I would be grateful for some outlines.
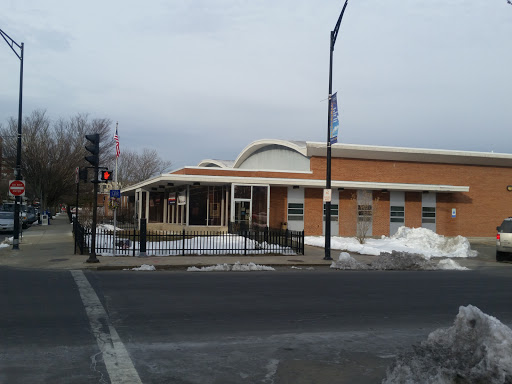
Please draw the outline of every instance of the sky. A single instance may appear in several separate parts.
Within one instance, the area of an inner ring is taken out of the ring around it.
[[[344,3],[339,0],[252,0],[204,0],[90,1],[78,3],[60,0],[5,0],[0,17],[0,28],[17,42],[25,44],[23,100],[23,115],[42,108],[53,121],[87,112],[91,118],[108,118],[119,125],[121,149],[155,148],[163,159],[172,161],[175,168],[197,164],[203,159],[234,160],[252,140],[277,139],[325,142],[327,137],[327,106],[329,71],[329,40]],[[333,92],[337,92],[340,124],[340,143],[512,153],[510,148],[512,113],[510,102],[512,50],[512,6],[504,0],[459,0],[403,1],[349,0],[336,42],[333,60]],[[0,38],[0,125],[18,114],[19,61],[7,44]]]

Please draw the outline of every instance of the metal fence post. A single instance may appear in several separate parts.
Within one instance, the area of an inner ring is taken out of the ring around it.
[[[133,243],[133,257],[135,257],[135,251],[136,245],[135,247],[136,241],[136,232],[137,230],[134,226],[133,235],[133,240],[132,245]]]
[[[248,234],[246,230],[244,232],[245,235],[244,238],[245,239],[244,244],[244,256],[248,255],[247,254],[247,238]]]
[[[185,229],[183,229],[182,232],[182,251],[181,255],[184,256],[185,254]]]
[[[146,251],[146,245],[147,237],[146,239],[147,231],[147,223],[146,219],[141,219],[140,222],[140,240],[139,257],[145,257],[147,256]]]

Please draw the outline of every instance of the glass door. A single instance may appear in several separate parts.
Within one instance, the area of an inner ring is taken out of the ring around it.
[[[236,228],[242,230],[246,230],[250,228],[251,208],[251,201],[235,201],[235,224]]]

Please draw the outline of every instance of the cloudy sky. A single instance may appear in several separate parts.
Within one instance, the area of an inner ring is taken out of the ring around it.
[[[0,17],[0,28],[18,42],[25,42],[24,83],[24,115],[36,109],[45,109],[52,119],[86,113],[93,117],[105,117],[118,122],[122,149],[154,148],[176,167],[195,165],[202,159],[234,159],[245,146],[254,140],[269,138],[325,142],[327,134],[327,106],[329,55],[329,37],[343,5],[341,0],[172,0],[121,1],[5,0]],[[335,47],[332,91],[337,92],[340,112],[340,142],[346,143],[502,152],[512,154],[512,7],[504,0],[387,0],[349,0]],[[0,39],[0,123],[5,124],[8,117],[18,115],[19,61],[6,43]]]

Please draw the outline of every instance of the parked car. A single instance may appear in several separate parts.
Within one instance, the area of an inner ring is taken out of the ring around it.
[[[22,228],[25,229],[31,224],[28,220],[27,206],[25,204],[21,204],[20,207],[19,214],[20,212],[20,217],[22,224]],[[15,210],[15,203],[5,203],[5,201],[2,205],[1,211],[8,212],[14,212]]]
[[[512,253],[512,218],[506,218],[501,225],[497,227],[496,248],[496,261],[503,261],[507,258],[509,258]]]
[[[14,229],[14,212],[9,212],[1,211],[0,214],[0,231],[3,232],[12,232]]]
[[[27,209],[26,214],[27,212],[27,221],[30,225],[34,223],[34,222],[38,220],[35,207],[32,206],[28,206]]]

